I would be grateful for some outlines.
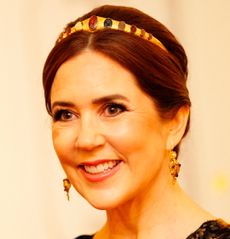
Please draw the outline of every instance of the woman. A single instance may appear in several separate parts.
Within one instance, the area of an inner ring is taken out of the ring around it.
[[[195,204],[185,193],[176,181],[180,167],[177,157],[181,140],[186,134],[189,128],[189,113],[191,104],[186,86],[187,74],[187,59],[183,48],[169,31],[159,22],[147,15],[133,8],[109,6],[103,6],[93,10],[75,21],[68,24],[65,30],[60,36],[48,57],[44,68],[43,77],[46,105],[48,112],[53,118],[52,134],[54,147],[62,165],[67,177],[64,181],[64,185],[67,196],[71,184],[95,208],[106,210],[107,214],[107,221],[103,228],[91,236],[81,236],[77,238],[111,239],[120,238],[155,238],[159,239],[172,238],[230,238],[230,227],[223,220],[218,219]]]

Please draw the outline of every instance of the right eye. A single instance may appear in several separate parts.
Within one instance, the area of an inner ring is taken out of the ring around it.
[[[53,114],[53,118],[54,122],[57,121],[70,121],[74,119],[75,117],[75,116],[71,111],[67,110],[58,110]]]

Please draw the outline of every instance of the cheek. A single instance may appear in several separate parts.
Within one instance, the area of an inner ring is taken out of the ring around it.
[[[70,128],[65,128],[53,127],[52,131],[52,135],[53,145],[56,153],[59,159],[62,164],[67,163],[73,162],[72,158],[75,141],[74,129]]]
[[[109,134],[107,134],[110,142],[113,146],[116,149],[122,153],[127,154],[135,153],[139,151],[143,153],[143,149],[149,150],[153,149],[162,143],[163,137],[159,131],[160,127],[158,122],[155,122],[151,119],[148,120],[144,118],[137,119],[123,119],[119,124],[114,126],[110,128]],[[146,149],[148,145],[150,149]]]

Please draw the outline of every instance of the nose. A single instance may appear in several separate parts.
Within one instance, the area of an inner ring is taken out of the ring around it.
[[[78,150],[85,151],[91,151],[104,145],[105,143],[105,138],[100,129],[100,128],[99,124],[89,117],[88,119],[81,120],[81,124],[80,127],[76,140],[75,146],[76,146]]]

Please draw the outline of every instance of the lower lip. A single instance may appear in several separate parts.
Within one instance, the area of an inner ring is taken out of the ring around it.
[[[110,170],[109,171],[96,174],[91,174],[87,172],[82,168],[80,169],[82,174],[83,174],[86,179],[91,182],[100,182],[105,180],[111,177],[118,172],[121,167],[122,162],[119,162],[117,165]]]

